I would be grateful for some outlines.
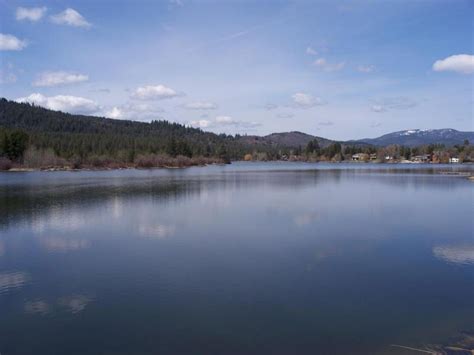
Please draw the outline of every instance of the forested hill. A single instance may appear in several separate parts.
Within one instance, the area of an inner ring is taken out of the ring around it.
[[[373,156],[382,161],[388,156],[399,160],[422,154],[428,154],[437,157],[438,161],[446,161],[451,157],[458,157],[464,161],[472,161],[473,150],[469,139],[463,139],[460,144],[452,145],[460,140],[460,134],[468,133],[451,130],[433,131],[408,131],[402,136],[399,131],[395,136],[398,140],[400,136],[423,137],[421,144],[414,146],[413,138],[398,145],[389,135],[384,136],[383,144],[371,141],[359,141],[337,142],[299,132],[275,133],[264,137],[217,134],[166,121],[153,121],[149,123],[70,114],[51,110],[28,104],[0,99],[0,171],[13,167],[132,167],[185,166],[235,160],[270,160],[333,161],[351,160],[353,154],[363,153],[365,157]],[[439,136],[445,139],[439,142],[430,138]]]
[[[172,156],[180,155],[187,156],[220,156],[228,155],[231,159],[234,155],[241,154],[239,144],[233,142],[233,137],[224,135],[218,135],[182,125],[165,121],[153,121],[149,123],[70,114],[46,109],[37,106],[0,99],[0,126],[7,129],[20,129],[28,133],[30,137],[30,142],[39,148],[52,148],[58,155],[68,157],[75,156],[84,157],[92,154],[114,156],[120,152],[132,155],[140,153],[166,153]]]

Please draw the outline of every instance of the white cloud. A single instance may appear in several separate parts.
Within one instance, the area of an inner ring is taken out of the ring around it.
[[[314,49],[312,47],[308,46],[306,49],[306,53],[310,55],[318,55],[318,52]]]
[[[387,110],[381,105],[372,105],[371,108],[372,111],[377,112],[384,112]]]
[[[34,93],[26,97],[19,98],[15,101],[20,102],[29,103],[44,107],[53,110],[81,114],[88,114],[97,113],[100,108],[98,104],[94,101],[85,98],[74,96],[62,95],[52,96],[48,97],[38,93]]]
[[[192,110],[213,110],[218,108],[217,104],[210,102],[200,101],[196,101],[198,102],[194,102],[188,103],[183,105],[183,109],[184,108]]]
[[[192,127],[199,128],[207,128],[211,126],[212,122],[208,120],[203,119],[201,120],[194,120],[189,122],[189,123]]]
[[[105,117],[115,119],[119,119],[123,117],[123,113],[121,109],[117,107],[114,107],[108,111],[105,112]]]
[[[165,111],[161,108],[157,107],[147,104],[139,104],[133,103],[119,106],[115,106],[101,114],[108,118],[147,121],[160,118],[160,114]]]
[[[25,40],[21,40],[14,36],[9,34],[4,34],[0,33],[0,50],[4,50],[6,51],[8,50],[17,51],[21,50],[27,46],[27,42]]]
[[[75,10],[71,8],[67,8],[66,10],[50,17],[51,21],[56,24],[73,26],[74,27],[81,27],[88,28],[92,26],[80,13]]]
[[[228,116],[217,116],[215,119],[216,123],[224,125],[231,125],[236,123],[236,121],[234,121],[232,117]]]
[[[357,67],[357,69],[358,71],[364,73],[370,73],[374,71],[375,70],[375,66],[371,65],[361,65]]]
[[[30,8],[18,7],[16,11],[16,19],[19,20],[28,20],[34,22],[38,21],[43,17],[47,10],[47,8],[45,7],[36,7]]]
[[[88,76],[83,74],[79,74],[62,71],[55,72],[46,72],[40,73],[37,77],[37,79],[33,82],[32,86],[43,87],[48,87],[69,84],[84,82],[88,80]]]
[[[261,125],[260,123],[256,122],[252,122],[236,120],[229,116],[218,116],[213,120],[205,120],[207,119],[189,121],[189,123],[192,127],[201,128],[212,128],[227,127],[231,127],[243,129],[249,129],[257,127]]]
[[[131,97],[135,99],[146,100],[158,100],[176,97],[180,95],[176,91],[170,88],[160,84],[155,86],[151,85],[143,86],[144,87],[139,87],[132,93]]]
[[[463,74],[470,74],[474,73],[474,55],[462,54],[457,55],[453,55],[442,60],[438,60],[434,63],[432,67],[434,71],[451,71]]]
[[[345,62],[334,63],[330,63],[324,58],[318,58],[313,64],[323,70],[327,72],[332,72],[342,70],[345,66]]]
[[[315,97],[310,94],[304,93],[299,92],[292,95],[293,102],[295,107],[302,108],[310,108],[318,105],[322,105],[325,104],[325,101],[319,97]]]

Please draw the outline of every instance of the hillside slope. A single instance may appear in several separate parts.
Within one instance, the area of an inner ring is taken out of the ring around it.
[[[448,129],[435,129],[423,130],[417,129],[400,131],[387,134],[377,138],[369,138],[353,141],[354,142],[361,142],[377,146],[400,145],[411,147],[432,144],[442,144],[446,146],[451,146],[463,144],[465,140],[467,140],[472,143],[474,142],[474,132],[465,132],[447,128]]]

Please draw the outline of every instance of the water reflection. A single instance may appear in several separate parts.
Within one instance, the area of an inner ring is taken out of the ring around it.
[[[148,238],[152,238],[163,239],[172,236],[175,232],[175,226],[171,225],[157,224],[151,224],[149,225],[140,225],[138,229],[138,232],[141,237]]]
[[[67,311],[73,314],[76,314],[85,310],[88,305],[92,302],[92,298],[85,295],[77,294],[79,295],[74,295],[60,298],[58,301],[58,305],[64,307],[66,311]]]
[[[71,251],[75,251],[87,248],[90,246],[90,242],[85,239],[73,239],[65,237],[53,236],[39,236],[40,245],[48,251],[53,252],[61,252],[63,253]]]
[[[47,315],[50,311],[50,305],[46,302],[42,300],[36,300],[34,301],[26,301],[24,305],[24,309],[25,313],[32,314]]]
[[[22,287],[28,282],[29,278],[28,273],[20,271],[8,271],[6,272],[0,272],[0,295],[14,290]]]
[[[455,264],[464,265],[474,264],[474,245],[458,245],[454,246],[448,245],[444,245],[440,246],[434,246],[433,251],[434,256],[446,262]]]
[[[44,315],[63,310],[71,314],[76,314],[81,312],[85,310],[88,305],[93,301],[93,298],[85,295],[79,294],[73,294],[75,295],[66,296],[58,298],[56,302],[49,303],[46,301],[41,299],[26,301],[24,304],[24,313],[31,314]]]
[[[251,164],[252,169],[219,168],[159,171],[92,172],[73,174],[24,174],[15,179],[0,174],[0,256],[0,352],[8,354],[50,354],[53,347],[60,354],[85,354],[92,348],[103,354],[138,353],[193,354],[198,349],[207,354],[372,354],[384,352],[392,343],[414,345],[439,339],[471,326],[474,318],[472,219],[472,183],[464,178],[435,175],[434,171],[389,169],[372,171],[365,169],[295,169],[293,164],[279,165],[269,172],[266,165]]]

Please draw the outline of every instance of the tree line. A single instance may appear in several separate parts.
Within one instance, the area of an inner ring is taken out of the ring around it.
[[[34,168],[43,167],[66,166],[77,168],[84,167],[123,167],[182,166],[213,163],[226,163],[233,160],[280,160],[325,161],[339,161],[350,160],[354,154],[376,155],[378,160],[383,161],[387,155],[396,159],[408,159],[419,154],[438,154],[444,161],[447,157],[458,155],[466,162],[473,156],[472,146],[467,142],[457,147],[429,146],[412,148],[400,146],[376,147],[365,144],[352,145],[336,142],[322,146],[318,139],[311,140],[306,146],[289,147],[270,144],[248,144],[238,135],[215,134],[164,120],[145,122],[119,120],[63,113],[24,103],[18,103],[0,98],[0,169],[5,169],[14,165]]]

